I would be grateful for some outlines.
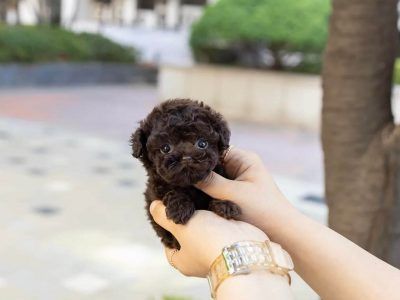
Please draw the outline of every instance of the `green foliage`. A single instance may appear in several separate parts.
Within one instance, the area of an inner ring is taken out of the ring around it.
[[[90,51],[90,55],[93,60],[100,61],[105,61],[128,62],[132,62],[136,54],[134,49],[122,46],[113,42],[110,40],[100,35],[84,33],[80,34],[80,38],[85,40],[89,47]]]
[[[210,49],[225,49],[235,49],[239,51],[245,47],[249,47],[261,49],[266,48],[271,51],[277,65],[284,54],[300,52],[304,54],[321,54],[326,42],[329,12],[330,8],[328,0],[219,0],[213,5],[207,7],[201,19],[193,25],[190,43],[196,59],[214,61],[209,56]]]
[[[78,34],[59,28],[43,26],[38,27],[34,26],[0,26],[0,62],[22,62],[26,63],[37,62],[72,61],[93,61],[116,62],[134,62],[136,54],[133,49],[121,46],[99,35],[86,33]]]

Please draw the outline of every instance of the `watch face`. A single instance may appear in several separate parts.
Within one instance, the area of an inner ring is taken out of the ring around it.
[[[259,242],[248,242],[239,242],[232,245],[224,248],[222,254],[224,258],[229,275],[230,274],[245,274],[250,273],[251,270],[261,267],[269,266],[272,261],[271,256],[267,247],[265,243]]]
[[[239,254],[235,248],[231,246],[229,247],[225,247],[223,250],[222,254],[224,258],[227,269],[229,274],[231,275],[240,271],[241,267],[240,259]]]
[[[268,240],[264,242],[254,241],[244,241],[235,243],[228,247],[223,248],[222,255],[218,256],[212,265],[209,273],[207,277],[209,282],[212,293],[212,298],[215,298],[215,292],[221,282],[232,275],[247,274],[254,270],[266,270],[276,274],[287,276],[290,284],[290,276],[288,272],[293,270],[293,263],[288,253],[282,249],[280,245],[273,243]]]

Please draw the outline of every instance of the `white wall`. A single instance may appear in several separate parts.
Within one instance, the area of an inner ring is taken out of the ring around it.
[[[39,9],[39,0],[21,0],[19,8],[20,20],[22,24],[32,25],[37,23],[37,18],[36,13]],[[87,9],[87,2],[90,0],[62,0],[61,5],[61,19],[64,24],[68,24],[71,20],[74,14],[77,4],[79,4],[79,12],[84,13]],[[9,20],[11,24],[14,23],[13,20]],[[11,11],[9,14],[12,15],[15,13]]]
[[[36,23],[36,18],[35,9],[37,9],[38,5],[38,4],[37,0],[24,0],[20,2],[19,12],[20,16],[20,20],[22,24],[32,25]]]
[[[174,98],[190,98],[204,101],[222,113],[230,119],[259,122],[277,125],[284,125],[315,130],[319,130],[322,92],[321,88],[320,77],[307,75],[260,71],[227,67],[218,67],[203,65],[198,65],[191,67],[180,67],[162,66],[159,75],[159,100]]]
[[[176,29],[182,14],[183,26],[187,28],[196,20],[200,17],[203,9],[202,7],[190,5],[184,5],[181,9],[179,6],[179,0],[167,0],[166,5],[159,6],[155,11],[149,10],[137,10],[137,0],[115,0],[115,4],[109,8],[105,7],[103,10],[103,21],[107,24],[112,24],[131,25],[136,24],[148,28],[157,28],[157,14],[156,10],[159,9],[165,13],[165,19],[166,27],[172,29]],[[71,26],[73,21],[84,24],[97,23],[99,19],[99,5],[90,0],[62,0],[62,10],[61,14],[62,22],[67,27]],[[20,6],[21,24],[33,24],[37,23],[35,10],[38,10],[38,0],[22,0]],[[11,24],[16,22],[15,12],[10,11],[8,15],[8,20]]]
[[[203,10],[204,9],[200,6],[194,5],[184,5],[182,8],[182,23],[184,27],[190,27],[191,25],[192,24],[201,17]]]
[[[179,0],[169,0],[166,5],[166,26],[170,28],[174,28],[178,25],[179,19]]]
[[[259,122],[275,125],[283,125],[315,130],[319,130],[320,126],[322,99],[322,89],[320,76],[268,71],[261,71],[228,67],[218,67],[206,65],[198,65],[191,67],[180,67],[162,66],[159,75],[159,100],[174,98],[190,98],[205,101],[231,119]],[[392,108],[396,124],[400,124],[400,85],[394,85],[392,95]]]

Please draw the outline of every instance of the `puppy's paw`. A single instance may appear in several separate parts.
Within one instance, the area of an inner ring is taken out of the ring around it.
[[[170,198],[166,206],[166,214],[168,218],[172,220],[177,224],[186,224],[195,212],[195,206],[194,202],[184,199],[180,197],[176,197],[174,198]]]
[[[237,217],[241,214],[241,210],[239,206],[233,202],[229,201],[215,200],[215,199],[210,201],[209,206],[209,210],[226,219],[237,219]]]

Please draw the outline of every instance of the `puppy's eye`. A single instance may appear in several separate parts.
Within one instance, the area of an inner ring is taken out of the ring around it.
[[[167,153],[171,152],[172,149],[170,145],[169,144],[165,144],[161,146],[160,150],[163,154],[167,154]]]
[[[200,149],[206,149],[208,146],[208,142],[204,139],[201,138],[197,140],[196,143],[196,147]]]

